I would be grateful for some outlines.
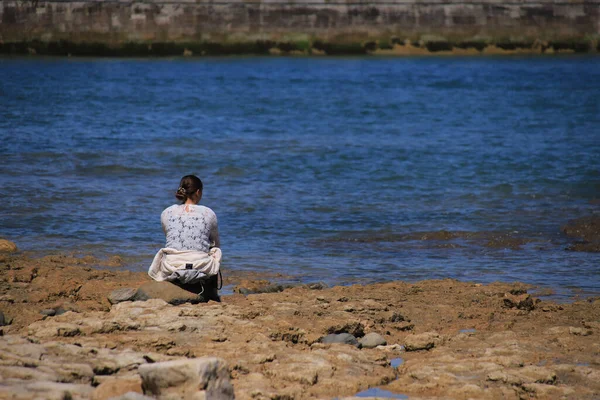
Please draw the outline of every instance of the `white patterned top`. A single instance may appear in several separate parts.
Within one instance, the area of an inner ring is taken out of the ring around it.
[[[218,230],[217,218],[214,212],[210,208],[200,205],[176,205],[169,206],[161,213],[161,224],[166,236],[166,247],[178,250],[191,250],[207,252],[213,247],[220,247],[220,242]]]

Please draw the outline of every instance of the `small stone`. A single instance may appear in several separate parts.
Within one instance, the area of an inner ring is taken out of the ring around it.
[[[115,304],[121,302],[128,301],[132,301],[136,295],[137,289],[133,288],[120,288],[122,289],[117,289],[113,291],[109,294],[108,299],[111,304]]]
[[[54,309],[44,309],[40,311],[40,314],[47,316],[55,316],[56,314],[56,310]]]
[[[0,239],[0,253],[13,253],[18,251],[18,249],[15,243],[8,240],[2,239]]]
[[[357,339],[352,335],[348,333],[341,333],[339,334],[330,334],[320,339],[320,342],[326,344],[332,344],[336,343],[347,344],[359,347],[361,346]]]
[[[378,346],[384,346],[388,343],[387,342],[382,336],[377,333],[373,332],[367,334],[362,338],[359,341],[363,348],[374,348]]]

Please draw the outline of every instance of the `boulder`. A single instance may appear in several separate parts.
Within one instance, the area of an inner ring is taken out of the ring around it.
[[[359,343],[361,344],[363,348],[374,348],[378,346],[384,346],[388,343],[387,342],[380,334],[373,332],[366,334],[363,338],[359,339]]]
[[[222,400],[234,399],[234,395],[227,366],[224,360],[212,357],[203,357],[195,359],[187,359],[155,363],[142,365],[138,368],[138,372],[141,377],[144,394],[152,396],[164,396],[184,398],[191,398],[201,390],[205,391],[206,398]]]
[[[111,304],[115,304],[121,302],[127,301],[131,301],[134,299],[138,289],[132,288],[120,288],[122,289],[117,289],[113,291],[109,294],[108,299]]]
[[[133,299],[135,301],[145,301],[149,299],[161,299],[170,304],[177,305],[185,303],[190,303],[195,304],[201,302],[202,298],[196,294],[183,289],[173,283],[164,281],[162,282],[152,281],[144,284],[139,288],[137,290]]]
[[[342,333],[338,334],[330,334],[320,339],[320,342],[326,344],[332,344],[336,343],[354,345],[352,346],[360,347],[360,344],[356,338],[352,335],[348,333]]]
[[[0,253],[13,253],[18,251],[16,244],[8,240],[2,239],[0,239]]]

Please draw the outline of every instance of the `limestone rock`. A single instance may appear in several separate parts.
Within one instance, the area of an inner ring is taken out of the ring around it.
[[[117,289],[113,291],[109,294],[108,299],[111,304],[115,304],[120,302],[133,300],[135,296],[138,289],[132,288],[120,288],[122,289]]]
[[[19,398],[52,400],[63,400],[67,398],[80,399],[78,398],[84,399],[89,398],[94,388],[89,385],[41,381],[34,381],[36,382],[27,383],[20,386],[18,388],[14,386],[8,387],[10,396],[6,398]],[[4,398],[3,396],[2,388],[0,388],[0,398]],[[21,394],[25,396],[20,396]]]
[[[360,347],[360,344],[356,338],[352,335],[348,333],[341,333],[339,334],[330,334],[322,338],[321,338],[320,342],[326,344],[332,344],[337,343],[353,345],[353,346]]]
[[[91,383],[94,376],[93,368],[90,365],[81,363],[62,363],[58,364],[54,363],[42,362],[37,369],[44,372],[56,374],[58,378],[57,381],[65,383]]]
[[[409,351],[428,350],[434,347],[440,340],[439,334],[435,332],[426,332],[426,333],[407,336],[405,340],[405,350]]]
[[[97,386],[92,395],[91,400],[106,400],[121,396],[121,397],[135,393],[142,395],[142,382],[140,376],[131,376],[127,377],[110,377]]]
[[[378,346],[384,346],[388,343],[387,342],[380,334],[373,332],[371,332],[364,336],[363,338],[359,339],[359,343],[361,344],[363,348],[374,348]]]
[[[71,337],[76,336],[81,334],[80,327],[75,324],[63,322],[54,322],[54,321],[45,323],[45,321],[40,321],[30,325],[28,331],[29,335],[41,338],[53,337],[54,336]]]
[[[187,359],[142,365],[137,369],[142,379],[142,386],[144,393],[154,396],[179,396],[183,398],[190,398],[201,389],[206,389],[206,398],[223,399],[233,399],[234,397],[227,366],[224,360],[211,357],[204,357],[196,359]]]
[[[172,283],[164,281],[164,282],[151,281],[144,284],[138,289],[134,296],[133,300],[138,301],[144,301],[150,299],[161,299],[171,304],[176,305],[186,303],[191,303],[193,304],[201,302],[202,298],[196,294],[185,290]]]
[[[2,239],[0,239],[0,253],[13,253],[18,251],[18,249],[15,243],[8,240]]]

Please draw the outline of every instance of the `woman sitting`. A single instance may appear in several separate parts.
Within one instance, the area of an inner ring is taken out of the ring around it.
[[[220,242],[216,214],[209,208],[198,204],[202,197],[203,184],[196,175],[187,175],[182,178],[175,196],[182,203],[173,205],[165,209],[161,215],[161,224],[166,236],[166,246],[158,252],[148,272],[151,277],[158,281],[170,281],[177,284],[185,289],[201,294],[204,300],[211,300],[220,301],[217,285],[221,259]]]

